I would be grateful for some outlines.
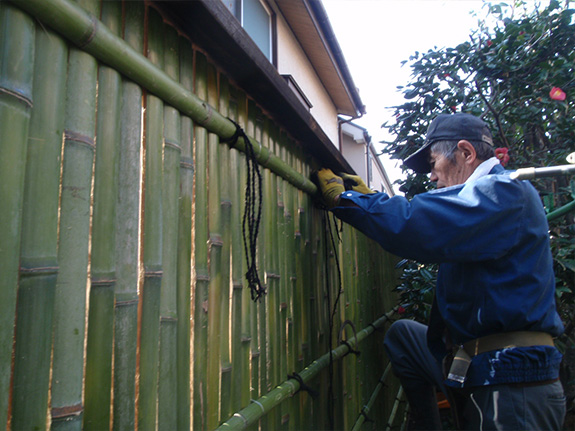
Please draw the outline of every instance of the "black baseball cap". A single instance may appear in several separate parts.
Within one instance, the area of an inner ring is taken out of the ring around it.
[[[484,141],[493,147],[493,142],[492,135],[487,124],[481,119],[470,114],[462,113],[454,114],[440,114],[430,124],[426,135],[426,139],[424,144],[421,148],[404,160],[404,163],[411,169],[417,173],[427,173],[431,172],[431,167],[429,163],[429,156],[430,146],[434,143],[440,141],[449,140],[460,141],[458,140],[479,141]]]

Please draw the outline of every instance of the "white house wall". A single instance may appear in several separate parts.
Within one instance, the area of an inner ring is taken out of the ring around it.
[[[277,50],[278,72],[283,75],[287,74],[292,75],[295,80],[305,95],[312,104],[311,113],[324,132],[337,148],[338,142],[338,138],[337,111],[329,96],[304,52],[284,19],[278,13],[277,26]]]

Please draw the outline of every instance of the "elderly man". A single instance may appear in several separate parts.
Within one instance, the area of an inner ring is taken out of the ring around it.
[[[554,346],[553,338],[562,334],[563,327],[555,307],[555,283],[545,214],[538,194],[529,182],[512,180],[494,155],[491,132],[482,120],[469,114],[439,115],[430,125],[424,146],[404,161],[407,166],[418,173],[430,173],[438,189],[415,196],[410,202],[404,197],[371,192],[356,176],[354,190],[344,191],[342,179],[324,168],[318,175],[324,199],[337,217],[354,226],[376,241],[385,249],[399,256],[419,261],[440,264],[434,302],[428,327],[410,320],[399,320],[393,324],[386,335],[384,344],[392,365],[404,388],[410,407],[412,429],[441,429],[435,398],[435,387],[448,393],[450,401],[458,406],[457,423],[465,429],[534,430],[561,430],[565,409],[565,400],[558,376],[561,355]]]

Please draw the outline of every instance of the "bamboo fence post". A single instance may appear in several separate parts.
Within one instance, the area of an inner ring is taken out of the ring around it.
[[[157,420],[160,320],[160,303],[163,272],[163,220],[163,133],[164,121],[162,100],[149,93],[146,97],[145,116],[145,160],[143,246],[144,280],[141,301],[139,376],[138,428],[145,430],[155,429]],[[148,39],[147,54],[153,64],[162,64],[162,20],[156,10],[148,6],[146,12],[148,23]]]
[[[222,243],[221,268],[221,296],[219,310],[221,339],[220,354],[221,374],[220,397],[221,406],[218,424],[229,417],[232,413],[232,385],[231,378],[234,365],[230,360],[230,286],[232,281],[230,268],[231,256],[231,184],[229,180],[230,168],[230,150],[218,144],[219,164],[218,177],[222,180],[219,185],[220,197],[220,228]],[[229,82],[224,76],[219,75],[219,102],[220,112],[227,116],[229,115]]]
[[[51,404],[52,428],[81,429],[83,418],[84,363],[86,303],[90,241],[89,237],[92,176],[95,148],[94,138],[96,122],[97,63],[93,57],[75,48],[71,48],[68,57],[66,109],[60,204],[60,219],[58,253],[59,271],[56,285]],[[99,15],[100,2],[88,1],[82,5]]]
[[[140,278],[140,256],[139,252],[140,236],[141,173],[142,89],[130,80],[124,79],[122,83],[122,105],[120,114],[121,138],[119,142],[118,197],[116,216],[116,262],[115,308],[113,390],[113,430],[134,429],[136,424],[136,387],[138,314]],[[125,2],[124,38],[131,47],[139,52],[143,52],[144,28],[144,5],[140,2]]]
[[[221,369],[220,357],[221,337],[221,323],[219,315],[221,302],[223,278],[222,273],[222,251],[223,245],[221,233],[220,188],[219,165],[219,138],[211,132],[208,136],[208,227],[209,241],[208,264],[209,270],[208,311],[207,390],[207,429],[213,429],[219,424]],[[207,98],[210,105],[214,106],[218,99],[218,90],[217,73],[214,66],[208,62],[207,71]]]
[[[50,26],[100,60],[136,82],[183,113],[190,116],[199,125],[225,139],[233,137],[236,130],[235,125],[198,96],[189,92],[178,83],[172,80],[159,68],[143,56],[133,50],[122,40],[111,33],[104,25],[96,22],[92,16],[66,0],[11,0],[40,19],[49,22]],[[300,173],[290,168],[279,158],[265,150],[258,142],[253,141],[254,150],[259,163],[282,177],[295,186],[311,194],[315,194],[318,190],[314,183]],[[234,147],[241,151],[245,151],[245,142],[240,138]]]
[[[207,130],[202,127],[195,127],[195,161],[196,165],[194,187],[195,192],[194,209],[194,248],[195,264],[194,309],[193,374],[193,429],[206,429],[207,401],[207,353],[208,291],[209,276],[208,267],[208,231],[207,160]],[[195,59],[195,89],[198,97],[207,97],[207,61],[204,55],[196,51]]]
[[[181,187],[180,198],[178,249],[177,310],[178,319],[177,328],[177,381],[178,401],[177,412],[178,416],[177,429],[191,429],[190,369],[191,327],[190,323],[191,311],[191,283],[192,233],[193,178],[194,174],[193,147],[193,124],[191,118],[181,115],[181,142],[182,150],[180,166],[180,181]],[[180,65],[180,81],[185,88],[191,90],[193,86],[193,51],[189,41],[181,36],[180,41],[181,60]]]
[[[55,285],[58,270],[57,261],[57,241],[60,163],[64,117],[63,101],[65,93],[67,48],[61,39],[51,32],[37,31],[35,57],[33,99],[35,103],[29,126],[28,150],[23,202],[20,274],[16,320],[13,388],[12,429],[46,428],[49,389]]]
[[[116,279],[115,257],[116,239],[116,207],[118,188],[118,143],[120,139],[121,77],[116,71],[100,64],[98,84],[98,107],[96,137],[96,157],[94,173],[94,196],[92,230],[91,275],[90,303],[87,334],[84,429],[102,429],[110,427],[110,410],[112,383],[112,356],[114,341],[114,291]],[[117,2],[105,2],[102,6],[102,20],[114,33],[119,34],[121,30],[121,4]]]
[[[313,284],[312,273],[310,230],[310,220],[311,212],[310,200],[306,194],[298,190],[297,194],[298,202],[297,204],[298,212],[297,218],[299,231],[295,231],[299,242],[296,246],[296,253],[298,257],[296,269],[296,295],[298,296],[299,306],[295,308],[296,312],[295,320],[299,323],[299,336],[298,336],[300,355],[298,359],[298,370],[303,369],[305,364],[311,362],[310,345],[311,341],[310,310],[310,299]],[[300,411],[302,427],[311,425],[310,420],[312,416],[312,401],[311,397],[301,398],[300,405]],[[302,162],[302,154],[297,158],[298,170],[301,172],[306,172],[308,166]]]
[[[246,405],[250,399],[250,387],[259,384],[259,367],[250,368],[250,344],[258,341],[257,324],[253,333],[251,329],[251,321],[256,319],[257,315],[254,311],[249,290],[244,288],[243,283],[245,271],[244,249],[242,241],[242,223],[243,205],[245,205],[244,192],[246,171],[241,167],[245,165],[244,155],[232,148],[230,155],[231,166],[230,175],[230,180],[234,186],[231,193],[232,211],[232,260],[233,306],[232,311],[233,332],[232,345],[232,382],[233,388],[232,411],[238,410],[242,405]],[[234,117],[238,124],[246,124],[246,103],[244,94],[239,91],[235,93]],[[265,306],[265,297],[264,297],[258,306]]]
[[[265,183],[264,194],[267,223],[267,228],[264,233],[267,243],[275,246],[266,247],[269,251],[266,266],[267,302],[266,315],[260,311],[259,316],[260,321],[265,321],[266,332],[260,331],[260,360],[261,368],[260,373],[263,378],[260,388],[260,395],[267,392],[281,380],[280,372],[281,338],[280,311],[281,298],[280,293],[280,269],[279,254],[282,247],[279,236],[280,220],[279,221],[280,202],[278,178],[271,172]],[[270,125],[267,122],[263,132],[262,142],[268,140],[268,151],[275,155],[277,147],[276,136]],[[280,412],[275,412],[267,416],[261,425],[271,429],[279,429],[281,420]],[[254,130],[256,129],[257,109],[250,103],[250,117]]]
[[[230,197],[231,208],[230,223],[232,228],[230,237],[231,245],[230,255],[231,263],[231,282],[232,286],[231,299],[231,362],[232,366],[231,375],[231,410],[236,411],[242,404],[243,393],[248,384],[244,385],[243,381],[249,381],[249,363],[246,374],[245,364],[246,358],[243,354],[243,340],[244,316],[242,312],[243,277],[242,268],[242,249],[241,228],[240,203],[241,190],[240,186],[239,167],[240,159],[236,150],[231,149],[230,153],[228,178],[231,184]],[[238,112],[237,95],[231,86],[228,115],[239,124]]]
[[[20,259],[22,212],[29,121],[32,108],[32,89],[34,69],[35,25],[31,17],[6,2],[0,2],[0,85],[0,161],[0,245],[0,302],[0,343],[3,347],[0,351],[0,426],[4,427],[8,422],[8,418],[12,364],[12,350],[15,320]]]
[[[179,111],[166,104],[164,108],[164,135],[163,188],[163,232],[162,236],[163,244],[163,274],[160,297],[160,344],[158,402],[158,429],[176,429],[177,419],[177,360],[176,355],[178,318],[177,313],[177,277],[179,201],[180,183],[181,137],[181,125]],[[154,25],[159,25],[158,32],[162,34],[158,45],[162,47],[163,61],[165,72],[173,79],[179,82],[179,52],[178,35],[175,29],[165,24],[161,25],[154,20]]]

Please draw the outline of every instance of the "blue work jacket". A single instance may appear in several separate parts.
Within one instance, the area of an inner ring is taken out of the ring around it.
[[[426,263],[440,263],[436,291],[436,313],[455,344],[461,344],[483,336],[512,331],[544,331],[555,337],[560,335],[564,328],[555,306],[555,283],[547,220],[538,193],[528,181],[512,180],[501,165],[496,165],[489,173],[473,181],[420,194],[409,200],[401,196],[390,197],[384,193],[365,194],[349,191],[342,193],[341,199],[352,201],[357,206],[338,206],[332,210],[337,217],[352,225],[379,243],[383,248],[396,255]],[[536,381],[557,378],[561,354],[553,347],[538,346],[487,352],[474,357],[464,386]],[[441,334],[428,334],[429,339],[441,339]]]

